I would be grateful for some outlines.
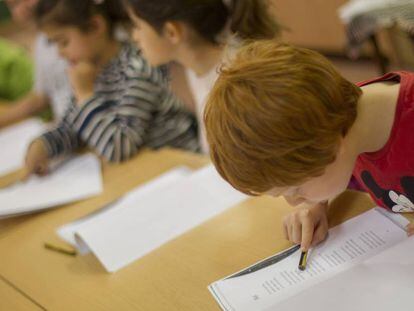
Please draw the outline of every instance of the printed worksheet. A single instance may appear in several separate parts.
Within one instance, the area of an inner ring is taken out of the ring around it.
[[[303,271],[298,270],[298,265],[301,253],[299,249],[295,252],[280,261],[257,270],[250,268],[248,273],[240,272],[210,285],[209,289],[224,310],[266,310],[277,305],[281,302],[341,273],[355,266],[408,238],[403,228],[408,223],[402,216],[394,215],[387,217],[382,210],[373,209],[330,230],[329,235],[326,241],[309,252],[307,268]]]

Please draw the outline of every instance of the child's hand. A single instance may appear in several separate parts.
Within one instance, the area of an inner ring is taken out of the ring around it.
[[[25,179],[32,174],[42,175],[46,175],[48,172],[49,159],[46,147],[41,139],[35,139],[29,147],[26,156],[25,175]]]
[[[313,245],[315,245],[321,242],[326,238],[328,232],[327,207],[327,203],[321,203],[311,207],[303,207],[299,208],[284,218],[284,232],[286,239],[301,246],[302,251],[306,251]]]
[[[412,221],[406,228],[406,229],[408,236],[413,236],[414,234],[414,224]]]
[[[94,84],[98,73],[98,69],[94,64],[86,62],[80,62],[74,66],[69,68],[68,72],[70,81],[74,91],[74,93],[78,103],[81,104],[86,100],[93,96],[94,92]]]

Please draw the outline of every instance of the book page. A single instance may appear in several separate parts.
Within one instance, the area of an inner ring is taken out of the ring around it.
[[[89,154],[75,157],[66,162],[48,175],[43,177],[33,176],[27,180],[13,185],[6,188],[0,189],[0,218],[7,217],[34,212],[91,197],[100,194],[103,190],[102,178],[100,161],[95,155]]]
[[[361,262],[406,239],[406,232],[383,214],[373,209],[334,228],[329,231],[329,236],[325,242],[311,250],[308,255],[308,263],[305,271],[299,271],[298,266],[300,255],[300,250],[279,262],[252,273],[237,277],[230,277],[214,283],[210,286],[210,290],[224,310],[264,310],[273,306],[334,276],[353,267]]]

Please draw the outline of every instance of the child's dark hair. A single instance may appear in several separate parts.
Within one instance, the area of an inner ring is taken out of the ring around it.
[[[147,22],[157,31],[161,32],[165,23],[169,21],[181,21],[193,27],[200,36],[209,42],[215,44],[219,43],[218,38],[230,21],[230,30],[242,39],[268,39],[273,38],[278,35],[280,31],[280,27],[268,11],[268,0],[123,0],[129,6],[136,15]]]
[[[73,26],[77,27],[83,31],[88,31],[90,28],[90,20],[95,14],[102,15],[107,21],[111,31],[116,24],[127,20],[127,15],[119,0],[39,0],[39,1],[35,9],[35,19],[38,25],[42,26],[46,24],[55,24],[65,26]]]

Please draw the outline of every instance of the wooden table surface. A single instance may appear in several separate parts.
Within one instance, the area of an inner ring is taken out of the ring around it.
[[[108,274],[92,255],[71,257],[43,249],[43,243],[48,242],[64,244],[57,238],[55,231],[57,227],[87,214],[114,200],[132,188],[178,165],[187,165],[193,168],[200,167],[208,162],[204,157],[170,150],[156,152],[144,152],[131,161],[118,166],[104,165],[104,177],[105,193],[98,197],[35,215],[0,222],[0,275],[26,295],[10,296],[10,303],[22,304],[31,302],[27,297],[46,310],[134,310],[151,311],[220,310],[207,289],[209,284],[277,252],[291,245],[282,236],[281,223],[283,218],[291,209],[284,200],[267,197],[252,198],[232,208],[181,236],[114,274]],[[338,198],[333,204],[329,217],[332,227],[374,206],[366,194],[349,192]],[[0,293],[9,290],[0,283]]]
[[[0,276],[0,310],[9,311],[27,311],[40,310],[44,310],[42,307],[38,305],[28,297],[12,284],[7,281]]]

